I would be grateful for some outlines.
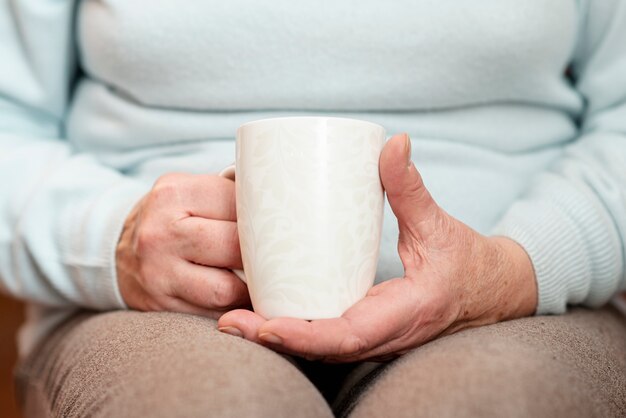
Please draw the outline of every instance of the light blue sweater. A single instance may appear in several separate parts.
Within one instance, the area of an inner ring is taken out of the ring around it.
[[[57,320],[78,306],[100,309],[125,308],[116,284],[114,250],[126,215],[158,175],[168,171],[215,172],[233,160],[233,135],[238,124],[259,118],[301,114],[327,114],[367,119],[384,125],[390,133],[407,131],[413,139],[414,159],[435,199],[449,212],[483,233],[504,234],[519,242],[531,256],[539,286],[539,313],[562,313],[568,304],[604,305],[625,282],[626,236],[626,2],[619,0],[484,0],[479,2],[336,0],[309,2],[277,0],[268,4],[248,0],[187,2],[183,8],[177,0],[25,0],[0,2],[0,280],[6,292],[32,302],[30,324],[22,335],[23,353]],[[403,274],[396,252],[397,228],[387,209],[378,281]]]

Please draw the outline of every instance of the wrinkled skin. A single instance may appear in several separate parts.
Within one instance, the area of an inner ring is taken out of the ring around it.
[[[152,189],[133,209],[127,218],[116,251],[116,266],[119,288],[123,299],[130,308],[145,311],[170,311],[195,314],[217,319],[225,312],[237,307],[250,306],[247,288],[229,269],[242,267],[236,222],[235,189],[233,181],[217,176],[181,174],[172,173],[159,178]]]

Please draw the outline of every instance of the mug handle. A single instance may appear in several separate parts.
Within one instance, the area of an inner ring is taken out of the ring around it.
[[[227,167],[222,170],[218,175],[233,181],[235,181],[236,177],[236,173],[235,164],[233,163]],[[243,270],[237,269],[232,269],[231,271],[245,283],[247,284],[246,276]]]

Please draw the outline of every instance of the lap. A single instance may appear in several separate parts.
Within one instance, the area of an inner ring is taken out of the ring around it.
[[[79,313],[52,334],[17,370],[18,391],[27,416],[274,416],[295,416],[325,417],[333,415],[320,392],[330,401],[335,397],[337,382],[350,375],[335,404],[338,414],[356,417],[401,416],[569,416],[626,416],[626,320],[609,307],[598,311],[578,309],[562,316],[527,318],[466,331],[431,342],[386,365],[363,364],[338,367],[299,361],[300,369],[287,359],[265,348],[217,331],[215,321],[192,316],[168,313],[111,312],[102,314]]]
[[[613,417],[626,416],[626,319],[613,308],[607,307],[598,311],[576,309],[565,315],[532,317],[469,330],[434,341],[377,370],[378,377],[371,379],[344,402],[342,414],[354,417],[402,416],[413,417],[498,417],[502,416],[513,417]]]
[[[273,416],[332,417],[326,402],[310,381],[286,358],[258,345],[218,332],[214,320],[179,314],[120,311],[101,314],[86,313],[78,314],[60,328],[18,367],[16,380],[22,403],[27,415],[42,416]]]

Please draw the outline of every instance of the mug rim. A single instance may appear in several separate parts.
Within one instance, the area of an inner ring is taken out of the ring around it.
[[[256,124],[260,124],[275,121],[301,119],[309,119],[326,120],[330,119],[340,121],[358,123],[382,130],[383,132],[387,132],[383,126],[376,123],[360,119],[343,117],[327,116],[286,116],[284,117],[273,117],[254,120],[246,122],[241,125],[237,128],[237,135],[244,128]]]

